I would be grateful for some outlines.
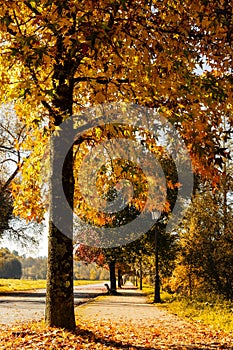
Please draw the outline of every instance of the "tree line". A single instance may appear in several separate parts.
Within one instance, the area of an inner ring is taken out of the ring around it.
[[[20,256],[17,251],[11,251],[6,248],[0,248],[0,278],[25,279],[35,280],[42,279],[40,280],[46,279],[47,275],[47,257],[32,257]],[[90,264],[86,264],[83,262],[74,261],[74,280],[109,280],[109,273],[106,268],[98,267],[95,263]]]

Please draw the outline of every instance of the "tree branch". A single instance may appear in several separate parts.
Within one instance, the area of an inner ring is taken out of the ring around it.
[[[99,77],[79,77],[74,79],[74,84],[81,82],[89,82],[94,81],[100,84],[107,84],[112,82],[116,82],[122,84],[128,83],[130,82],[128,78],[124,79],[114,79],[102,77],[101,76]]]

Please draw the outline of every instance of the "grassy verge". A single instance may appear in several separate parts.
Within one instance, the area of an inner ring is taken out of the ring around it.
[[[155,304],[158,306],[166,309],[172,313],[184,318],[210,326],[214,329],[221,330],[225,331],[229,333],[233,332],[233,303],[225,300],[219,296],[201,295],[192,298],[188,297],[183,297],[176,295],[172,295],[165,292],[161,292],[162,304]],[[148,298],[149,302],[153,302],[153,289],[149,290],[148,287]]]
[[[46,288],[46,280],[29,280],[9,279],[0,279],[0,292],[5,293],[9,292],[22,291],[37,289],[42,289]],[[74,283],[75,286],[83,285],[88,284],[93,284],[100,283],[103,281],[83,280],[75,280]]]
[[[9,292],[20,291],[36,289],[45,288],[46,282],[45,280],[30,280],[10,279],[0,279],[0,292]]]
[[[154,287],[151,286],[146,284],[143,284],[143,292],[147,294],[150,302],[154,301],[153,300]]]

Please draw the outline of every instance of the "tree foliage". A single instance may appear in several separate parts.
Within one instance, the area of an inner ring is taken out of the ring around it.
[[[41,157],[47,145],[50,133],[59,129],[59,125],[68,117],[77,112],[84,106],[120,100],[155,108],[178,128],[184,138],[191,155],[195,171],[205,177],[210,178],[215,185],[219,180],[219,167],[227,152],[221,147],[222,121],[223,117],[227,117],[232,127],[232,53],[231,49],[232,21],[232,8],[229,2],[223,1],[188,0],[184,1],[121,1],[95,0],[81,1],[72,0],[62,1],[22,1],[8,0],[1,1],[0,30],[1,51],[0,60],[0,92],[2,103],[14,101],[14,108],[19,119],[25,123],[28,134],[24,143],[24,149],[31,153],[21,169],[21,182],[13,184],[13,192],[16,204],[15,213],[27,219],[42,220],[48,204],[41,195]],[[51,217],[50,234],[51,272],[48,277],[54,287],[53,291],[57,296],[63,294],[72,309],[70,294],[72,289],[72,246],[52,224]],[[72,165],[71,156],[66,164],[64,176],[66,193],[72,205],[72,179],[67,169]],[[49,323],[74,329],[74,320],[61,321],[61,315],[56,315],[55,319]],[[52,217],[56,182],[53,177],[52,197],[50,197],[50,211]],[[58,304],[63,317],[65,313],[61,310],[64,303],[59,300]],[[196,71],[201,67],[206,71],[202,75]],[[60,282],[60,289],[54,286]]]
[[[5,101],[16,99],[15,107],[18,117],[34,130],[34,135],[27,138],[25,148],[34,149],[34,154],[25,165],[22,184],[17,187],[17,199],[22,201],[22,209],[18,208],[22,215],[41,217],[43,207],[35,190],[40,181],[39,175],[30,180],[30,173],[38,169],[40,156],[43,146],[43,137],[48,131],[47,122],[49,117],[51,128],[52,120],[56,118],[58,106],[54,106],[54,101],[59,94],[62,103],[69,98],[74,114],[89,101],[94,104],[119,99],[135,102],[152,107],[156,107],[179,127],[193,157],[194,165],[201,173],[206,174],[207,169],[206,165],[214,165],[216,153],[221,153],[219,141],[220,127],[223,115],[229,116],[231,124],[231,65],[231,6],[224,2],[194,0],[180,4],[172,1],[166,2],[125,2],[91,1],[78,3],[74,1],[57,2],[41,1],[40,3],[8,1],[2,3],[1,26],[2,53],[1,58],[2,85]],[[31,214],[25,212],[24,190],[29,204],[31,199]],[[203,74],[196,74],[197,67],[205,69],[207,64],[208,70]],[[34,147],[39,139],[41,146]],[[32,184],[35,191],[29,191]]]
[[[228,184],[224,183],[219,189],[213,193],[209,185],[202,186],[201,191],[195,197],[192,205],[184,222],[184,225],[180,231],[180,253],[178,261],[178,265],[174,272],[172,282],[173,289],[192,294],[202,291],[214,292],[228,299],[233,299],[232,292],[233,278],[230,267],[232,263],[232,250],[233,246],[232,233],[232,206],[231,197],[228,197],[229,201],[224,204],[224,194],[226,190],[226,186],[230,190],[232,181],[228,175]]]
[[[16,149],[16,142],[20,142],[21,140],[22,129],[19,124],[12,108],[8,105],[2,106],[0,114],[0,169],[1,173],[0,184],[0,196],[1,200],[0,211],[0,215],[1,219],[0,224],[0,236],[3,236],[5,230],[9,229],[9,223],[13,216],[13,200],[10,189],[10,185],[16,176],[18,172],[21,159],[19,150]]]
[[[0,237],[16,241],[23,245],[25,245],[29,243],[38,244],[38,240],[42,230],[42,226],[32,222],[29,224],[14,215],[14,200],[12,194],[12,187],[13,182],[18,183],[20,182],[19,174],[20,170],[24,163],[24,158],[28,156],[27,152],[23,149],[22,144],[27,136],[25,129],[25,125],[18,120],[12,104],[5,104],[1,106],[0,115],[0,204]]]

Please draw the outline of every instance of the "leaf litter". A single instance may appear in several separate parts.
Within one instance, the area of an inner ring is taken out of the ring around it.
[[[153,319],[143,320],[139,322],[129,321],[125,322],[122,320],[118,321],[106,320],[95,320],[85,321],[77,319],[77,327],[75,332],[70,332],[63,329],[47,327],[43,321],[18,324],[12,327],[4,326],[1,331],[0,350],[17,349],[23,350],[30,349],[46,350],[65,349],[78,350],[84,349],[97,350],[112,350],[116,349],[131,350],[188,349],[233,349],[233,335],[210,329],[203,325],[196,323],[175,324],[173,318],[171,324],[166,323],[162,320],[155,323]]]

